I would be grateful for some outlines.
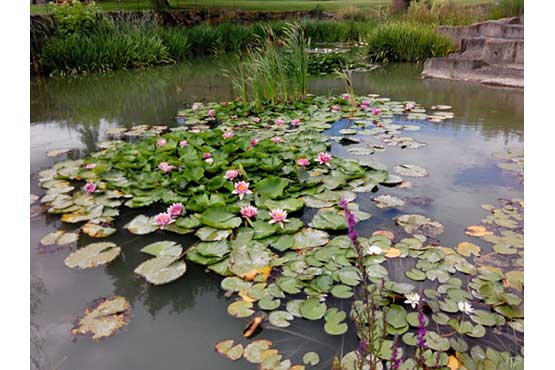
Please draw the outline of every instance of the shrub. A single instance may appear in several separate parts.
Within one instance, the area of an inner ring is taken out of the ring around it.
[[[436,33],[433,26],[411,23],[404,23],[394,22],[381,25],[374,30],[370,35],[368,39],[368,53],[371,61],[378,62],[421,62],[430,57],[443,57],[453,50],[450,40],[446,37]]]
[[[94,1],[84,4],[77,0],[73,0],[71,3],[65,2],[61,4],[50,3],[56,23],[58,32],[65,35],[77,33],[89,33],[93,32],[102,25],[107,23],[107,21],[100,12],[100,7],[98,7]]]

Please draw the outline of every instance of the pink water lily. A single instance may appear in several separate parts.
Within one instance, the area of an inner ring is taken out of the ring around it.
[[[175,166],[172,165],[166,162],[161,162],[158,166],[158,167],[163,173],[167,173],[175,169]]]
[[[339,105],[334,105],[331,109],[331,110],[336,112],[339,111],[341,110],[339,109],[341,109]]]
[[[89,194],[91,194],[95,193],[96,189],[96,184],[92,182],[88,182],[84,185],[83,190]]]
[[[163,138],[159,139],[156,143],[156,146],[159,147],[165,146],[164,145],[168,142],[164,139]]]
[[[211,117],[215,117],[216,113],[217,112],[213,109],[209,109],[211,110],[208,110],[208,116]]]
[[[293,119],[291,123],[293,126],[298,127],[300,124],[300,119]]]
[[[318,152],[317,160],[318,160],[320,164],[325,165],[329,167],[330,166],[329,162],[333,159],[332,155],[326,152],[320,152],[319,154]]]
[[[381,110],[379,108],[373,107],[372,110],[372,114],[376,115],[380,115],[381,114]]]
[[[229,139],[233,137],[234,136],[233,132],[229,131],[228,131],[224,133],[223,136],[224,139]]]
[[[364,104],[361,104],[360,107],[361,110],[366,111],[368,109],[368,105]]]
[[[203,159],[207,159],[212,157],[210,153],[208,152],[204,152],[203,155]]]
[[[96,168],[97,165],[94,163],[90,163],[86,165],[85,168],[86,169],[92,169]]]
[[[281,118],[277,118],[275,121],[275,123],[278,127],[279,126],[283,125],[285,121],[284,120],[284,119],[280,117]]]
[[[240,200],[242,200],[245,194],[252,194],[252,192],[249,188],[249,183],[244,181],[241,181],[234,184],[234,189],[231,194],[236,194],[238,195]]]
[[[370,101],[366,100],[363,100],[361,103],[361,105],[365,105],[369,106],[370,105]]]
[[[261,119],[258,117],[253,117],[252,120],[254,123],[260,123]]]
[[[271,219],[269,222],[269,224],[279,223],[281,228],[283,228],[285,223],[290,221],[285,218],[287,217],[287,213],[285,210],[277,208],[278,209],[275,209],[271,210],[270,215]]]
[[[193,111],[195,111],[201,108],[201,104],[199,103],[193,103],[192,108]]]
[[[350,95],[348,94],[342,94],[342,98],[348,101],[352,100],[351,99]]]
[[[279,143],[283,142],[283,139],[280,137],[275,136],[277,137],[272,137],[271,140],[273,143]]]
[[[182,147],[188,146],[189,144],[187,140],[183,140],[179,142],[179,146]]]
[[[305,158],[298,158],[296,162],[298,166],[303,167],[305,167],[309,165],[310,163],[309,159]]]
[[[255,138],[252,138],[250,141],[251,146],[254,146],[258,144],[259,140]]]
[[[240,175],[240,171],[236,169],[230,169],[232,170],[227,170],[224,176],[224,178],[228,179],[229,180],[233,180],[239,176]]]
[[[166,213],[160,213],[154,217],[154,225],[160,226],[158,227],[163,230],[165,227],[174,222],[176,220],[172,218],[170,214]]]
[[[241,208],[241,215],[246,218],[249,219],[256,217],[257,213],[257,208],[253,206],[246,206]]]
[[[183,205],[180,203],[176,203],[172,204],[168,207],[167,212],[172,218],[176,218],[182,214],[184,209]]]
[[[406,111],[410,111],[416,107],[415,103],[411,102],[409,102],[405,104],[405,109]]]
[[[235,120],[239,117],[238,116],[234,114],[234,115],[231,116],[231,119]]]
[[[210,165],[212,165],[214,163],[214,159],[210,157],[211,158],[206,158],[204,161]]]

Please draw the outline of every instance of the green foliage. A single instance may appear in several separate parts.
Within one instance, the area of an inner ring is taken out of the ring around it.
[[[491,8],[489,16],[491,18],[497,19],[500,18],[518,16],[524,14],[524,0],[500,0]]]
[[[443,57],[453,50],[450,40],[446,37],[436,33],[434,27],[427,25],[412,23],[407,23],[393,22],[378,26],[370,35],[368,39],[368,53],[371,60],[377,62],[422,62],[426,59],[432,57]]]
[[[65,2],[61,4],[50,3],[56,23],[58,32],[65,35],[68,35],[76,33],[89,33],[93,32],[102,24],[106,24],[107,20],[101,15],[101,9],[94,1],[84,4],[77,0],[73,0],[71,4]]]
[[[475,7],[459,2],[443,0],[431,0],[427,1],[412,1],[406,11],[397,17],[400,21],[407,22],[420,23],[432,25],[465,25],[485,20],[487,15],[485,8],[481,7]]]

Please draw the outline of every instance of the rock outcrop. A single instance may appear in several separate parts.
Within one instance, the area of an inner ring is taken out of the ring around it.
[[[431,58],[425,62],[422,78],[437,78],[476,81],[486,84],[519,88],[524,88],[524,16],[477,23],[467,26],[445,26],[438,29],[440,33],[450,38],[457,51],[446,58]]]

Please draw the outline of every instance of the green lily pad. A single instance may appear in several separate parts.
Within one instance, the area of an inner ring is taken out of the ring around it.
[[[155,285],[165,284],[174,281],[186,273],[186,265],[184,261],[178,260],[176,256],[161,256],[150,259],[144,262],[137,267],[134,272],[144,277],[149,282]]]
[[[342,212],[338,212],[334,210],[330,210],[320,209],[314,216],[312,220],[310,221],[309,226],[316,229],[327,230],[342,230],[347,229],[347,223],[345,217]]]
[[[126,228],[130,232],[137,235],[143,235],[151,233],[158,230],[158,226],[154,225],[154,217],[150,217],[142,215],[137,216],[127,224],[122,227]]]
[[[376,207],[380,208],[401,207],[405,205],[406,203],[402,199],[389,195],[380,195],[380,196],[372,198],[373,201],[377,203]]]
[[[115,244],[110,242],[103,243],[93,243],[77,250],[65,258],[64,262],[67,267],[82,269],[93,268],[110,262],[116,258],[121,252],[121,248]]]
[[[329,234],[323,231],[318,230],[310,228],[305,228],[293,235],[295,241],[294,248],[297,249],[301,249],[317,247],[325,245],[329,240]]]
[[[206,226],[205,227],[199,228],[195,234],[200,240],[205,241],[218,241],[225,240],[233,232],[230,230],[221,230]]]
[[[252,286],[251,282],[244,281],[244,280],[238,277],[235,276],[229,277],[224,278],[220,284],[223,290],[237,292],[248,289]]]
[[[303,362],[305,365],[309,365],[314,366],[318,365],[318,364],[320,360],[319,355],[315,352],[308,352],[303,355]]]
[[[175,242],[171,241],[161,241],[159,242],[152,243],[142,248],[141,252],[147,253],[156,257],[165,256],[177,257],[181,254],[183,250],[181,246]]]
[[[248,361],[252,363],[258,364],[258,363],[262,362],[262,354],[272,346],[272,342],[268,340],[262,339],[260,340],[256,340],[248,344],[245,348],[243,354],[244,358]]]
[[[241,218],[230,212],[224,207],[212,207],[204,211],[201,215],[200,220],[203,224],[211,227],[217,229],[232,229],[240,226],[242,222]]]
[[[337,298],[342,298],[344,299],[352,297],[355,294],[350,286],[339,284],[341,285],[335,285],[330,291],[333,296]]]
[[[274,311],[269,314],[268,318],[271,324],[278,327],[286,327],[290,326],[289,320],[291,322],[294,318],[292,314],[286,311]]]
[[[319,298],[315,297],[305,299],[300,306],[300,312],[303,318],[310,320],[318,320],[325,316],[326,310],[326,304],[320,302]]]
[[[343,311],[339,311],[335,308],[331,308],[326,311],[324,328],[326,332],[331,335],[341,335],[347,332],[348,328],[347,324],[343,322],[346,318],[347,314]]]
[[[290,180],[274,176],[270,176],[258,182],[255,187],[257,193],[268,197],[272,199],[282,196],[285,188],[290,182]]]
[[[234,317],[241,318],[248,317],[252,315],[256,311],[252,310],[253,304],[250,302],[240,300],[232,303],[228,306],[227,310],[230,315]]]
[[[402,165],[398,165],[394,166],[394,171],[398,174],[402,176],[417,177],[422,177],[428,175],[428,171],[424,168],[415,165],[407,164],[400,164]]]

